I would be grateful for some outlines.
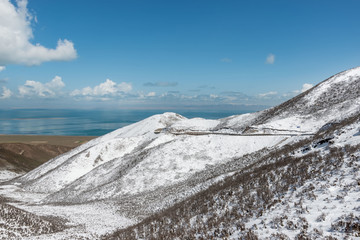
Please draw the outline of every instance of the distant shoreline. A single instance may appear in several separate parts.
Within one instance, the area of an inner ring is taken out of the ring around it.
[[[163,112],[159,110],[108,110],[104,109],[93,110],[55,109],[26,109],[4,110],[0,109],[0,133],[12,135],[16,134],[27,135],[32,135],[79,136],[102,136],[113,131],[140,121],[157,114],[162,114]],[[193,118],[218,119],[228,117],[232,115],[236,115],[248,113],[253,111],[233,110],[219,110],[205,109],[201,111],[175,111],[179,114],[189,118]]]
[[[89,141],[99,136],[74,136],[52,135],[18,135],[0,134],[0,143],[20,143],[36,145],[43,144],[57,145],[71,147],[76,147]]]

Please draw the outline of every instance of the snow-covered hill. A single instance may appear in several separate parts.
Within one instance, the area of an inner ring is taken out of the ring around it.
[[[75,180],[109,161],[116,159],[121,159],[126,155],[139,148],[143,145],[152,141],[158,136],[154,134],[154,129],[163,128],[183,118],[182,116],[170,113],[166,114],[153,116],[147,119],[115,131],[91,141],[73,150],[50,161],[38,168],[34,170],[17,180],[18,183],[24,183],[24,186],[31,191],[52,193],[59,190]]]
[[[214,178],[229,171],[214,172],[214,168],[218,168],[247,154],[263,149],[286,143],[290,139],[289,136],[267,136],[261,137],[222,135],[175,135],[169,129],[205,131],[219,122],[214,120],[196,119],[186,119],[174,113],[164,113],[164,114],[151,117],[139,123],[114,132],[93,141],[71,152],[53,160],[16,180],[15,183],[22,188],[30,192],[43,193],[48,195],[42,201],[49,203],[83,203],[100,200],[126,201],[141,206],[136,209],[139,215],[147,215],[155,212],[201,190],[205,187],[204,182],[209,178]],[[132,215],[134,211],[133,207],[128,208],[128,203],[121,209],[127,216]],[[153,132],[158,129],[166,129],[158,135]],[[198,190],[194,191],[194,186],[198,186]],[[164,194],[155,194],[160,192]]]
[[[54,215],[64,217],[73,225],[84,223],[85,229],[80,231],[96,234],[130,225],[171,207],[183,204],[184,200],[196,196],[211,188],[242,174],[246,169],[265,164],[258,159],[270,159],[275,153],[284,152],[275,159],[283,159],[283,155],[295,157],[299,154],[317,151],[317,146],[327,146],[330,140],[342,146],[346,144],[354,145],[359,144],[359,121],[354,121],[346,129],[346,119],[360,115],[360,68],[356,68],[338,74],[324,81],[313,88],[278,106],[261,112],[230,117],[217,120],[189,119],[174,113],[167,113],[156,115],[93,140],[65,154],[53,159],[21,177],[14,180],[0,190],[0,194],[19,201],[16,206],[41,215]],[[97,211],[102,208],[107,209],[104,213],[110,219],[107,226],[100,218],[88,219],[90,209]],[[341,129],[337,128],[340,123],[345,124]],[[334,131],[344,131],[335,135]],[[70,213],[76,211],[76,217]],[[293,146],[290,154],[289,146]]]
[[[294,144],[282,147],[273,151],[242,170],[218,183],[214,184],[208,189],[187,199],[181,203],[149,218],[136,225],[105,236],[103,239],[240,239],[359,239],[360,233],[360,114],[342,121],[336,126]]]

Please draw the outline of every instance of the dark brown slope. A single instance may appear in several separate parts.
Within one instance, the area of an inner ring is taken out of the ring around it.
[[[37,167],[45,162],[78,146],[94,138],[91,136],[59,136],[25,135],[0,135],[0,170],[9,170],[18,173],[22,173],[27,172]]]
[[[46,144],[41,144],[35,145],[20,143],[0,143],[0,170],[4,169],[13,171],[18,173],[23,172],[27,172],[37,167],[48,160],[68,151],[72,149],[72,147]]]

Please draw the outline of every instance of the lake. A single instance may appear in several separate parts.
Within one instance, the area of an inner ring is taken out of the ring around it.
[[[60,135],[83,136],[101,136],[114,130],[128,125],[137,122],[155,114],[161,114],[165,110],[72,110],[64,109],[60,110],[48,109],[12,109],[10,110],[0,110],[0,134],[44,135]],[[200,117],[210,119],[217,119],[227,117],[233,115],[246,113],[249,111],[215,111],[175,110],[172,111],[180,114],[188,118]],[[168,109],[166,112],[170,112]]]

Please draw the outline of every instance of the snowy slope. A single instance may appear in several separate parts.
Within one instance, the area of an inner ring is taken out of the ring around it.
[[[194,130],[194,125],[202,126],[200,130],[208,130],[219,122],[202,119],[187,120],[174,114],[166,113],[166,114],[144,120],[141,126],[147,126],[142,133],[137,132],[131,137],[128,131],[124,131],[127,135],[119,133],[109,135],[117,136],[113,139],[105,138],[105,141],[100,141],[96,144],[90,143],[90,147],[82,148],[79,152],[69,154],[68,160],[59,164],[55,160],[53,169],[34,180],[29,180],[33,175],[44,170],[36,169],[18,180],[17,184],[22,183],[21,188],[34,192],[51,193],[44,201],[49,202],[58,202],[81,203],[94,200],[119,198],[151,192],[163,188],[168,188],[192,178],[202,171],[211,170],[210,166],[215,166],[264,148],[274,146],[288,138],[287,136],[267,136],[262,138],[247,136],[210,135],[197,136],[187,135],[178,136],[168,132],[154,134],[155,130],[166,125],[155,124],[171,116],[177,116],[176,122],[170,128],[189,130]],[[132,129],[139,129],[138,126],[128,126]],[[157,199],[161,201],[161,195]]]
[[[162,115],[156,115],[142,121],[120,129],[93,140],[77,148],[46,163],[40,167],[30,172],[17,180],[17,183],[25,183],[26,188],[32,191],[39,192],[52,192],[57,191],[68,184],[94,169],[98,166],[116,158],[120,158],[129,153],[145,142],[150,142],[155,138],[154,129],[160,128],[164,128],[179,120],[184,118],[178,114],[170,113],[166,113]]]
[[[100,166],[53,195],[48,200],[64,202],[73,201],[79,201],[83,202],[91,200],[111,198],[138,194],[155,190],[161,187],[167,187],[186,180],[201,171],[212,166],[225,163],[233,159],[266,147],[272,146],[285,138],[282,136],[268,136],[259,141],[250,137],[217,136],[180,136],[173,140],[155,147],[141,151],[140,150],[136,156],[135,153],[124,158],[118,158]],[[138,158],[138,162],[133,164],[133,158]],[[98,189],[97,186],[103,186]]]
[[[360,170],[360,116],[358,111],[356,116],[341,121],[337,126],[320,132],[313,136],[290,146],[284,146],[260,158],[258,162],[243,171],[238,171],[220,183],[216,183],[209,189],[186,200],[172,208],[124,230],[120,230],[105,237],[120,239],[146,239],[150,238],[159,239],[165,236],[172,239],[325,239],[359,239],[360,235]]]
[[[120,198],[131,195],[136,195],[156,190],[162,188],[167,188],[192,178],[196,174],[209,168],[264,148],[275,146],[289,137],[285,136],[269,136],[261,138],[248,136],[206,135],[199,136],[185,135],[179,136],[173,133],[193,131],[199,132],[208,131],[220,124],[219,120],[193,119],[187,119],[174,113],[167,113],[151,117],[140,122],[115,131],[92,141],[78,148],[47,163],[16,180],[16,184],[28,191],[51,194],[44,200],[48,202],[64,202],[81,203],[94,200]],[[165,129],[159,133],[154,133],[159,129]]]
[[[360,67],[351,69],[338,74],[324,81],[313,88],[289,101],[279,106],[269,110],[266,114],[271,114],[271,117],[263,120],[256,124],[257,129],[271,128],[273,129],[292,130],[298,130],[306,132],[315,132],[322,126],[330,122],[335,122],[347,117],[354,113],[359,111],[360,107]]]
[[[323,170],[317,174],[315,174],[301,185],[294,189],[289,189],[282,197],[281,202],[272,206],[271,211],[266,211],[260,216],[250,218],[246,224],[247,229],[251,229],[262,239],[281,233],[293,239],[300,236],[307,237],[311,239],[321,239],[326,236],[330,236],[340,238],[360,236],[360,232],[356,225],[360,223],[360,181],[360,137],[359,133],[360,127],[359,119],[357,122],[350,124],[335,132],[332,139],[331,144],[325,143],[315,147],[311,147],[306,151],[296,153],[297,157],[315,154],[325,159],[330,159],[331,164],[330,171]],[[313,164],[309,166],[309,171],[316,172],[317,168],[319,164]],[[355,148],[354,153],[350,154],[345,149],[351,147]],[[350,229],[346,227],[346,222],[353,222],[353,228],[349,223]],[[232,239],[237,239],[241,233],[235,233]],[[258,226],[267,226],[267,229],[261,228],[255,228],[256,224]],[[336,153],[331,149],[340,149],[340,154]]]

